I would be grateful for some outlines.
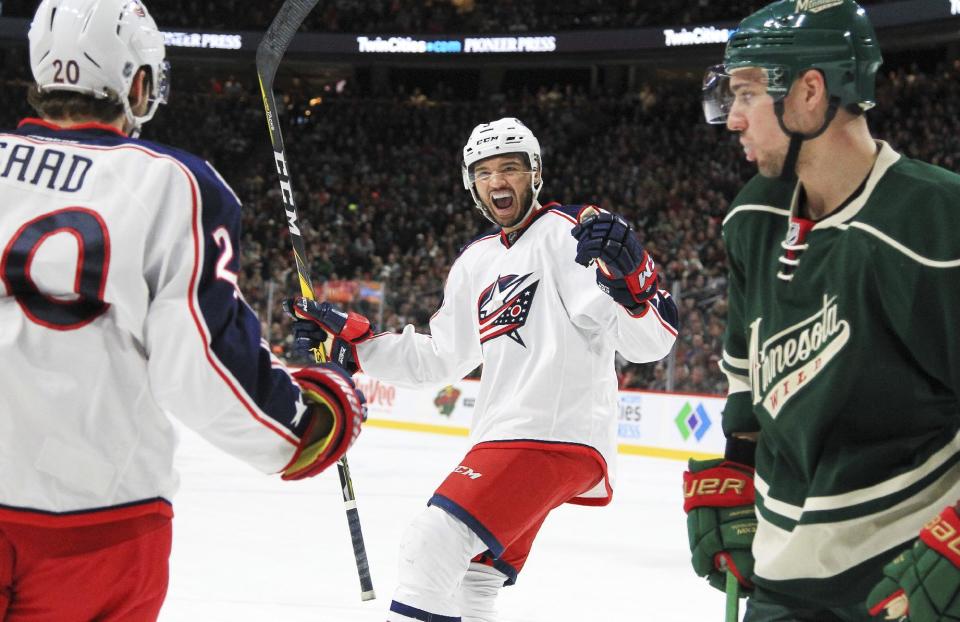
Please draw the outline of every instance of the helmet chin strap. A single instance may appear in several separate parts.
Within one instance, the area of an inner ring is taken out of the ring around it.
[[[803,141],[815,139],[824,133],[836,115],[841,99],[833,95],[829,101],[828,108],[824,116],[824,120],[820,128],[811,133],[796,132],[787,128],[783,120],[784,106],[784,98],[776,101],[774,105],[776,117],[780,128],[790,139],[788,150],[779,178],[784,181],[793,181],[797,179],[796,166]]]
[[[530,215],[532,211],[537,203],[536,198],[533,198],[530,205],[527,210],[512,223],[503,228],[513,227],[518,225],[526,220]]]

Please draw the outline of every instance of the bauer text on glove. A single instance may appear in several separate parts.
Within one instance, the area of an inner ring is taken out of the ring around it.
[[[743,588],[749,590],[753,588],[752,577],[754,561],[751,549],[757,526],[754,503],[753,469],[746,465],[722,459],[699,461],[691,458],[688,471],[684,473],[684,509],[687,513],[687,526],[693,566],[697,575],[707,577],[711,585],[722,591],[726,588],[724,572],[728,570],[734,574]]]

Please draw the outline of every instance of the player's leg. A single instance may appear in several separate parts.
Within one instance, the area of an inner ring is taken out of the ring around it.
[[[487,548],[480,538],[463,523],[438,507],[430,506],[413,521],[404,534],[400,547],[398,585],[391,604],[388,622],[407,622],[427,619],[438,622],[460,622],[461,618],[456,598],[457,592],[470,563],[470,559]]]
[[[602,467],[593,455],[528,447],[520,448],[509,443],[490,444],[476,446],[440,487],[430,503],[441,506],[476,532],[487,546],[488,550],[473,560],[463,580],[458,598],[462,622],[493,622],[497,620],[495,603],[500,587],[514,583],[526,560],[535,537],[548,513],[558,506],[592,488],[602,477]]]
[[[169,581],[169,560],[172,538],[172,525],[168,521],[166,526],[105,550],[102,555],[112,560],[128,559],[125,572],[110,579],[115,587],[114,597],[106,601],[97,620],[103,622],[143,621],[151,622],[157,619],[166,595]],[[114,564],[118,570],[123,567],[119,564]]]
[[[488,551],[474,558],[464,579],[459,596],[462,622],[496,622],[497,618],[495,602],[501,587],[513,585],[524,565],[537,534],[543,522],[542,518],[524,532],[507,547],[498,559],[494,559]]]
[[[743,622],[868,622],[874,619],[867,612],[864,605],[847,609],[812,609],[796,602],[789,598],[758,588],[747,601]]]
[[[166,592],[168,576],[168,562],[172,534],[169,517],[147,516],[107,524],[81,527],[46,528],[15,524],[2,524],[0,528],[7,536],[14,551],[11,598],[4,622],[45,622],[51,620],[96,620],[100,622],[151,622],[156,620]]]
[[[477,561],[471,561],[469,568],[463,579],[458,596],[458,601],[463,622],[494,622],[498,619],[495,604],[500,589],[508,580],[508,576],[493,566]]]

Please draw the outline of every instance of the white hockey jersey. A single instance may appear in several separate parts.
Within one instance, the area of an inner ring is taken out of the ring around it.
[[[533,440],[550,443],[556,449],[588,446],[600,452],[608,476],[576,503],[600,504],[610,500],[615,468],[618,402],[615,350],[633,362],[655,361],[667,355],[677,335],[677,309],[671,297],[662,290],[644,314],[636,318],[598,288],[594,268],[585,268],[574,261],[577,243],[570,233],[581,207],[552,205],[538,208],[524,228],[508,237],[501,232],[483,236],[466,247],[451,267],[445,287],[443,304],[430,321],[431,335],[417,334],[411,324],[400,334],[382,334],[357,345],[359,363],[366,374],[400,386],[444,385],[457,381],[482,363],[483,370],[470,433],[474,442]]]
[[[55,526],[92,524],[155,512],[171,514],[170,500],[178,484],[172,461],[177,437],[165,412],[174,415],[215,445],[265,472],[279,472],[291,458],[306,419],[297,384],[261,340],[259,322],[237,290],[239,201],[215,170],[201,159],[167,147],[125,137],[107,125],[91,124],[64,129],[38,120],[26,120],[15,132],[0,134],[0,249],[0,379],[0,520]]]

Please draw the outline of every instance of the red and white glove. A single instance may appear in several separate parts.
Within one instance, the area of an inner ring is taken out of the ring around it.
[[[334,336],[329,359],[345,369],[352,375],[361,369],[355,345],[373,336],[369,320],[364,316],[354,312],[345,313],[327,302],[320,303],[300,296],[282,302],[284,310],[295,320],[293,328],[295,349],[305,354],[322,346],[328,334]]]
[[[595,261],[597,265],[596,277],[599,288],[635,315],[642,314],[646,309],[648,302],[658,294],[659,276],[654,260],[643,248],[629,223],[620,216],[607,212],[602,212],[590,205],[582,209],[578,217],[578,223],[570,232],[577,240],[576,262],[587,267]]]
[[[282,471],[282,480],[296,480],[311,477],[320,473],[338,460],[357,439],[366,416],[365,398],[345,370],[332,362],[315,367],[309,367],[295,372],[293,376],[300,386],[303,398],[309,409],[310,420],[292,459]]]

